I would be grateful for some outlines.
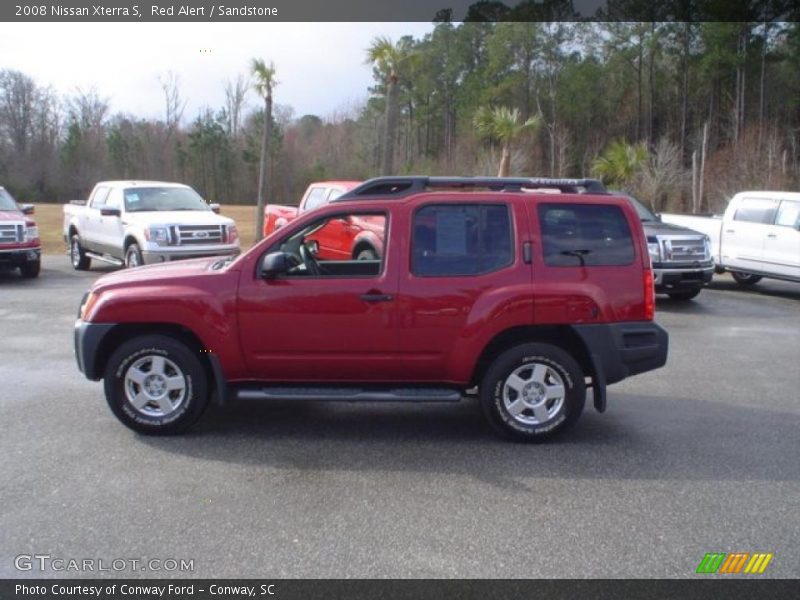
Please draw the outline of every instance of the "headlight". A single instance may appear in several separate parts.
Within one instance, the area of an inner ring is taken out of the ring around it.
[[[227,228],[227,243],[231,244],[235,243],[239,238],[238,230],[236,225],[228,225]]]
[[[25,237],[24,241],[29,242],[39,238],[39,231],[38,226],[26,226],[25,233]]]
[[[660,244],[657,242],[648,242],[648,249],[651,261],[652,262],[661,262],[661,257]]]
[[[704,242],[705,254],[705,258],[707,259],[711,258],[712,254],[711,247],[711,241],[709,237],[705,235]]]
[[[96,303],[98,299],[98,295],[93,293],[87,293],[84,297],[79,310],[79,318],[85,321],[85,316],[90,313],[92,309]]]
[[[169,245],[169,232],[167,227],[159,226],[151,226],[146,231],[146,238],[150,241],[155,243],[158,245]]]

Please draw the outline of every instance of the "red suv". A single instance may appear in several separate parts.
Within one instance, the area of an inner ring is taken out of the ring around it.
[[[113,273],[97,280],[82,302],[74,334],[78,366],[90,380],[104,379],[106,398],[113,412],[126,425],[142,433],[171,433],[183,430],[199,417],[211,399],[223,404],[229,398],[310,400],[457,401],[477,389],[487,419],[501,434],[521,440],[541,440],[574,424],[583,410],[587,386],[592,388],[595,409],[605,410],[607,385],[666,364],[668,334],[654,322],[654,290],[647,245],[637,214],[625,197],[610,195],[594,180],[500,179],[401,177],[370,180],[323,207],[303,215],[237,258],[196,260]],[[366,219],[382,230],[383,251],[380,257],[323,259],[315,255],[316,236],[333,222]]]

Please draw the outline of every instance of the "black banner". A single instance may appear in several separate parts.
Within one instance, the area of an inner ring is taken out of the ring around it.
[[[258,598],[266,600],[358,600],[362,599],[399,600],[491,600],[512,600],[533,598],[549,600],[570,599],[584,599],[598,600],[620,598],[635,600],[723,598],[727,600],[770,598],[775,599],[800,597],[800,582],[793,580],[725,579],[687,580],[267,580],[246,579],[238,580],[99,580],[77,579],[73,580],[0,580],[0,600],[35,600],[148,600],[160,598],[208,600]]]
[[[39,1],[32,0],[15,0],[0,3],[0,21],[35,22],[248,22],[367,22],[390,21],[415,22],[448,21],[517,21],[540,22],[593,20],[600,21],[796,21],[800,13],[797,0],[666,0],[658,2],[635,0],[455,0],[290,0],[268,0],[262,3],[251,0],[74,0]]]

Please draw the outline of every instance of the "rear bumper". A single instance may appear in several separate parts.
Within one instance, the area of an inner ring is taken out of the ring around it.
[[[38,262],[41,258],[41,247],[29,247],[27,248],[4,249],[0,250],[0,266],[20,266],[32,262]]]
[[[603,384],[613,384],[630,376],[659,368],[666,364],[668,352],[668,333],[654,322],[624,322],[606,324],[576,325],[572,327],[583,341],[591,358],[595,371],[595,379],[601,378]]]

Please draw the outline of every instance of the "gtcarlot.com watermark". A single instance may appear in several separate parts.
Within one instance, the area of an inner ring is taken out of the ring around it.
[[[46,554],[20,554],[14,558],[14,567],[20,571],[50,572],[100,573],[105,572],[194,572],[194,559],[170,558],[163,559],[157,558],[75,558],[59,557]]]

